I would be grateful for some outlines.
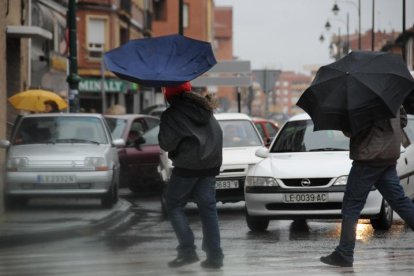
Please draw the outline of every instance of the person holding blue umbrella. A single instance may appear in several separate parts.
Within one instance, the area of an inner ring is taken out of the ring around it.
[[[202,249],[206,252],[207,258],[200,265],[205,268],[220,268],[223,264],[223,254],[220,244],[220,235],[218,217],[216,208],[215,187],[216,177],[220,172],[220,167],[222,163],[222,152],[223,136],[221,128],[213,115],[213,111],[216,106],[208,97],[204,97],[196,93],[191,92],[191,84],[187,82],[181,85],[163,88],[164,95],[170,106],[162,113],[158,138],[160,147],[169,153],[169,157],[172,161],[174,168],[167,188],[166,199],[168,215],[178,240],[179,244],[177,248],[178,254],[176,258],[167,265],[171,267],[178,267],[196,262],[199,260],[194,243],[194,236],[184,212],[184,208],[190,197],[194,199],[198,207],[201,219],[203,236]]]
[[[192,92],[190,81],[205,73],[217,63],[210,43],[176,34],[158,37],[133,40],[104,54],[104,58],[107,68],[120,78],[150,87],[162,87],[165,98],[170,105],[161,115],[160,128],[158,138],[160,147],[167,152],[174,166],[167,190],[167,211],[172,225],[178,240],[177,257],[168,263],[169,267],[179,267],[199,261],[194,242],[194,236],[184,213],[184,208],[191,196],[197,203],[202,223],[203,237],[202,248],[206,253],[207,257],[205,261],[201,262],[201,267],[217,269],[223,266],[223,252],[221,248],[218,216],[216,208],[215,187],[215,177],[219,174],[222,161],[222,152],[223,136],[221,128],[213,115],[213,110],[217,107],[211,99]]]

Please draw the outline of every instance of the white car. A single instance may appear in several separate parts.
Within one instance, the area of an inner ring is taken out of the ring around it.
[[[4,198],[6,208],[13,208],[27,203],[33,197],[96,197],[101,199],[101,205],[106,208],[112,207],[118,201],[119,170],[120,166],[116,147],[125,145],[123,139],[112,140],[111,134],[101,114],[94,114],[47,113],[49,114],[38,114],[26,115],[19,119],[15,126],[10,140],[0,140],[0,147],[7,149]]]
[[[301,114],[293,117],[280,129],[269,149],[259,149],[255,155],[264,158],[248,171],[245,184],[246,222],[251,231],[266,231],[270,219],[341,218],[342,201],[348,176],[352,162],[349,158],[349,138],[345,137],[342,132],[333,130],[313,131],[313,122],[307,114]],[[376,229],[387,229],[392,225],[393,213],[391,208],[374,186],[369,194],[360,217],[371,219],[372,226]],[[409,178],[412,178],[414,161],[413,150],[409,144],[408,137],[405,137],[404,148],[398,163],[397,169],[402,179],[401,184],[409,183]],[[414,194],[413,183],[405,187],[408,195],[412,198]],[[410,124],[414,122],[411,117]]]
[[[216,180],[216,197],[217,201],[226,202],[236,202],[244,200],[244,185],[246,174],[249,168],[262,159],[255,156],[256,149],[264,147],[263,141],[251,118],[245,114],[239,113],[221,113],[219,114],[214,114],[223,131],[223,162]],[[172,168],[172,164],[166,153],[162,151],[160,161],[159,172],[164,183],[167,184],[171,174]],[[161,201],[163,208],[165,207],[165,198],[163,195]]]
[[[408,115],[408,121],[407,125],[404,129],[403,144],[403,149],[400,157],[397,163],[397,171],[400,178],[400,182],[403,188],[405,193],[409,198],[414,199],[414,138],[414,115]]]

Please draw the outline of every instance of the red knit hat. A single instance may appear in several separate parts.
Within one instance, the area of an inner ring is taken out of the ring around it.
[[[173,86],[163,87],[163,91],[164,95],[168,102],[171,102],[172,98],[177,95],[181,94],[183,92],[190,92],[192,88],[191,84],[190,82],[186,82],[182,84],[177,86]]]

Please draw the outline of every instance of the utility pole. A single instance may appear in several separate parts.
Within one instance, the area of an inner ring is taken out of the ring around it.
[[[69,33],[69,71],[68,75],[67,80],[69,87],[69,104],[70,112],[79,112],[79,94],[78,90],[80,78],[78,74],[77,63],[77,42],[76,19],[76,0],[69,0],[68,6],[67,17],[67,26]]]
[[[407,1],[403,0],[402,23],[402,56],[404,61],[406,62],[406,41],[405,37],[406,33],[406,2]]]
[[[372,31],[371,35],[372,39],[371,44],[371,51],[374,51],[375,49],[375,0],[372,0]]]

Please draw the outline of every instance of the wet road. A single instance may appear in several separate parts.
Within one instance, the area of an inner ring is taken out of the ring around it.
[[[105,231],[98,235],[55,242],[0,249],[0,275],[155,275],[339,275],[344,274],[367,275],[414,275],[414,232],[407,228],[398,217],[389,232],[374,232],[370,224],[364,223],[358,224],[358,240],[355,258],[354,268],[334,268],[319,263],[319,257],[331,252],[337,244],[340,229],[338,221],[311,220],[307,222],[272,221],[267,232],[259,234],[250,232],[245,224],[242,203],[234,204],[218,204],[221,223],[222,244],[225,255],[225,263],[223,269],[217,271],[201,269],[199,263],[176,269],[169,269],[166,264],[175,257],[176,240],[168,221],[162,217],[158,197],[136,198],[123,190],[123,196],[135,204],[133,211],[135,215],[129,223],[116,228]],[[201,228],[194,205],[190,205],[187,210],[197,241],[198,252],[202,260],[205,256],[201,249]]]

